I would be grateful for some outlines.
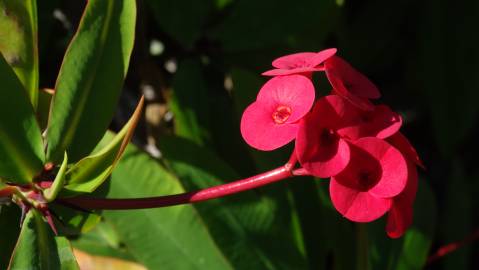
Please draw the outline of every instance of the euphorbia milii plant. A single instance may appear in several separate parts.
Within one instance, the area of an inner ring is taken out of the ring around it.
[[[128,146],[136,125],[141,117],[144,99],[139,97],[137,106],[127,123],[116,135],[106,131],[113,116],[132,51],[136,17],[136,5],[134,0],[90,0],[87,4],[77,32],[68,47],[53,89],[39,90],[37,45],[0,47],[0,74],[2,93],[0,100],[0,205],[17,204],[21,210],[20,222],[22,227],[17,240],[10,245],[12,255],[8,262],[9,269],[76,269],[67,235],[73,230],[67,226],[76,222],[75,233],[81,234],[87,225],[93,227],[101,218],[92,218],[94,209],[144,209],[192,203],[218,198],[259,187],[296,176],[306,175],[318,177],[318,181],[329,181],[330,200],[339,214],[354,222],[371,222],[387,214],[386,233],[393,238],[400,237],[412,222],[412,214],[418,179],[416,166],[423,166],[414,148],[399,130],[402,124],[402,117],[386,105],[372,102],[380,97],[379,89],[366,77],[337,55],[337,49],[332,48],[314,52],[300,52],[281,57],[271,62],[274,69],[262,73],[267,77],[256,98],[243,112],[239,129],[246,143],[257,150],[271,151],[294,143],[289,160],[277,168],[247,178],[184,193],[175,178],[174,194],[148,197],[108,198],[101,194],[89,195],[109,180]],[[37,40],[36,9],[32,1],[0,3],[2,20],[14,25],[20,18],[25,21],[24,29],[33,43]],[[325,75],[330,83],[318,86],[331,91],[329,95],[318,97],[315,87],[314,74]],[[174,178],[165,169],[160,173],[150,173],[148,177]],[[69,216],[73,210],[81,211],[87,221],[78,222],[80,215],[73,217]],[[141,159],[140,155],[132,159],[137,163],[148,163],[152,158]],[[200,230],[199,234],[206,238],[211,237],[208,230]],[[134,175],[130,181],[132,186],[136,184]],[[171,218],[184,216],[182,211]],[[175,240],[173,246],[181,246]],[[216,244],[212,244],[212,250],[216,250]],[[168,239],[174,237],[166,233]],[[134,235],[144,233],[135,231]]]

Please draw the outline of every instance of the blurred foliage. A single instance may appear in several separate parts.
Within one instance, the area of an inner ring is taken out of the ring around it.
[[[441,0],[387,2],[378,0],[356,1],[308,0],[294,2],[285,0],[204,0],[138,0],[138,19],[134,51],[117,115],[111,126],[114,130],[126,122],[140,95],[145,93],[147,106],[134,141],[154,156],[161,157],[157,163],[136,149],[131,148],[102,192],[112,197],[149,195],[176,192],[208,186],[235,178],[254,174],[280,165],[287,160],[291,145],[274,153],[261,153],[247,147],[239,133],[239,121],[242,111],[254,98],[265,79],[258,74],[269,68],[272,60],[278,56],[300,51],[316,51],[335,46],[341,55],[374,81],[383,93],[382,101],[401,113],[405,120],[403,131],[417,148],[428,169],[422,172],[415,212],[415,223],[403,238],[394,241],[385,236],[384,219],[367,225],[369,269],[479,269],[477,241],[425,267],[426,258],[440,246],[463,239],[479,226],[478,206],[479,172],[476,162],[478,120],[479,52],[475,21],[479,14],[479,2],[471,0],[457,2]],[[229,198],[188,206],[129,212],[104,212],[103,223],[74,242],[77,247],[93,254],[136,261],[152,269],[234,268],[243,269],[355,269],[358,242],[357,226],[342,218],[330,205],[326,180],[297,178]],[[77,27],[84,5],[84,1],[38,1],[40,73],[40,88],[53,88],[66,47]],[[95,239],[107,239],[104,246],[95,246]]]

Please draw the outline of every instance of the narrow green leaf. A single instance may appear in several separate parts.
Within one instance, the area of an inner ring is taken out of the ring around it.
[[[44,220],[41,214],[35,210],[31,210],[27,215],[21,229],[20,235],[11,259],[9,269],[15,270],[18,269],[33,269],[37,270],[63,269],[67,270],[79,269],[78,265],[73,255],[69,241],[63,237],[55,237],[52,231]]]
[[[54,200],[62,188],[64,184],[65,177],[65,173],[67,168],[68,162],[68,157],[66,151],[64,154],[64,158],[60,168],[53,182],[52,186],[45,191],[44,195],[47,202],[50,202]]]
[[[70,160],[74,162],[91,152],[106,131],[114,112],[128,67],[131,52],[133,47],[136,12],[135,0],[90,0],[87,5],[78,29],[65,55],[57,80],[48,127],[47,138],[48,143],[47,156],[48,161],[58,162],[66,149]]]
[[[64,188],[70,191],[91,193],[106,180],[113,170],[124,151],[133,134],[135,128],[140,118],[144,102],[144,98],[142,97],[136,109],[131,117],[119,133],[112,138],[111,142],[98,152],[81,160],[70,169],[67,173],[68,184]]]
[[[11,182],[22,183],[27,183],[32,181],[34,176],[41,170],[44,159],[43,144],[40,130],[34,114],[33,108],[29,100],[23,87],[15,74],[0,52],[0,76],[2,97],[0,99],[0,177]]]
[[[37,108],[39,75],[38,66],[37,32],[37,13],[36,0],[0,0],[0,49],[7,61],[12,67],[28,93],[33,107]]]
[[[103,211],[105,220],[113,224],[121,240],[131,255],[139,262],[143,264],[149,269],[233,269],[216,245],[203,221],[191,205],[181,205],[172,207],[130,211]],[[112,198],[141,197],[165,195],[185,192],[176,178],[169,173],[152,158],[130,145],[122,158],[113,172],[110,180],[104,184],[109,185],[107,197]],[[105,136],[106,141],[111,140],[112,136]]]

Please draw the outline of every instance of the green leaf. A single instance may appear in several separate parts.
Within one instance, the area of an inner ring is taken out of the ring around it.
[[[44,159],[43,144],[41,133],[35,117],[33,108],[22,85],[13,71],[0,53],[0,76],[2,97],[0,99],[0,177],[11,182],[22,183],[27,183],[32,181],[34,176],[41,170]]]
[[[279,202],[273,198],[263,193],[266,187],[256,191],[246,192],[229,197],[217,199],[195,205],[207,223],[213,236],[225,254],[230,260],[236,269],[304,269],[306,265],[304,259],[296,248],[292,236],[288,232],[290,217],[283,219],[280,213],[284,210]],[[229,181],[241,178],[234,170],[212,152],[185,139],[172,137],[163,137],[160,141],[160,149],[168,163],[188,189],[192,190],[209,187],[223,183],[220,179],[225,179]],[[277,188],[285,188],[281,186]]]
[[[66,175],[68,183],[64,188],[70,191],[91,193],[106,180],[113,170],[124,151],[133,134],[135,128],[140,118],[144,102],[144,98],[142,97],[136,109],[130,119],[118,134],[112,138],[111,142],[98,152],[81,160],[70,169]]]
[[[136,13],[135,0],[93,0],[88,2],[78,29],[65,55],[57,80],[48,129],[47,138],[48,143],[47,156],[48,161],[58,162],[66,149],[71,161],[75,162],[90,152],[102,137],[108,126],[114,113],[122,86],[123,80],[126,74],[133,45]]]
[[[115,227],[111,224],[104,220],[96,225],[94,229],[86,233],[81,234],[79,238],[72,241],[74,248],[82,250],[90,254],[99,256],[112,257],[132,261],[136,261],[133,257],[128,251],[122,242],[120,237],[117,232]]]
[[[36,0],[24,0],[20,1],[14,0],[0,0],[0,49],[7,61],[13,68],[16,74],[22,83],[28,94],[34,108],[37,108],[39,75],[38,66],[37,32],[37,13]]]
[[[73,255],[69,241],[63,237],[55,237],[51,229],[43,219],[42,215],[35,210],[31,210],[27,215],[21,229],[20,235],[11,260],[9,268],[13,270],[20,269],[36,269],[40,270],[61,269],[79,269],[78,265]]]
[[[104,219],[114,226],[121,240],[131,255],[138,261],[150,269],[233,269],[216,245],[203,221],[191,205],[181,205],[172,207],[153,209],[129,211],[104,211]],[[143,197],[164,195],[185,192],[176,178],[169,173],[153,159],[132,146],[128,146],[124,155],[113,172],[110,181],[106,182],[109,186],[107,197],[112,198]],[[111,139],[111,136],[106,136],[106,139]]]
[[[10,258],[12,253],[15,246],[16,241],[20,232],[19,224],[20,222],[20,209],[15,205],[10,206],[0,205],[0,231],[2,232],[2,236],[0,238],[0,269],[7,269]]]

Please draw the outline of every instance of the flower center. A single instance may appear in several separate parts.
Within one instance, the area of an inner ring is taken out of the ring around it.
[[[337,137],[334,131],[330,129],[323,129],[320,135],[320,141],[322,146],[330,146],[334,144],[337,140]]]
[[[358,177],[358,183],[360,187],[360,189],[364,191],[368,190],[373,187],[376,183],[378,179],[377,178],[374,174],[373,172],[367,170],[363,170],[359,172]]]
[[[272,117],[275,123],[278,124],[282,124],[286,122],[291,115],[292,111],[290,107],[289,106],[285,106],[281,105],[276,108],[276,110],[272,113]]]

